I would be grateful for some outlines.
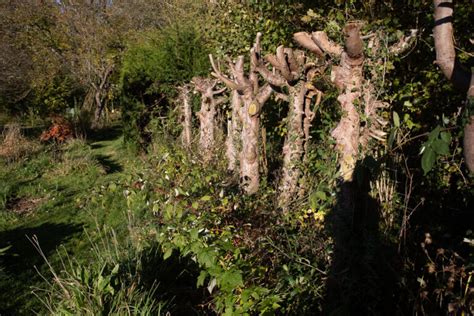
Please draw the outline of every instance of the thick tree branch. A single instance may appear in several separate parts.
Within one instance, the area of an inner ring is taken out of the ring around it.
[[[416,40],[418,34],[418,30],[417,29],[413,29],[411,30],[410,31],[410,35],[406,36],[402,36],[398,42],[390,47],[389,50],[389,54],[395,56],[399,55],[405,52],[412,47]]]
[[[330,40],[325,32],[321,31],[316,31],[318,32],[313,32],[311,35],[312,40],[314,41],[316,45],[322,49],[322,51],[328,54],[332,57],[335,58],[333,57],[339,58],[343,51],[343,48],[338,44]]]
[[[272,85],[266,84],[260,90],[256,97],[258,103],[263,105],[269,98],[271,95],[273,91],[273,90],[271,86]]]
[[[245,87],[242,85],[228,78],[227,76],[223,75],[216,65],[213,58],[212,54],[209,54],[209,57],[213,71],[211,75],[218,79],[226,85],[229,89],[242,91]]]
[[[453,0],[434,0],[434,12],[435,24],[433,32],[435,42],[436,58],[436,62],[439,66],[444,74],[454,85],[458,89],[466,93],[470,87],[474,85],[474,77],[471,72],[463,68],[460,63],[456,60],[456,56],[453,38],[454,38],[452,21],[453,19]]]
[[[306,32],[298,32],[293,35],[293,39],[301,46],[309,50],[313,53],[320,57],[324,57],[324,53],[320,47],[315,43],[311,37],[311,35]]]

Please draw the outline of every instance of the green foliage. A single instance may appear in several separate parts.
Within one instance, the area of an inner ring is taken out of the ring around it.
[[[303,7],[300,3],[296,2],[290,4],[285,1],[243,1],[228,0],[220,2],[212,8],[211,17],[204,31],[207,33],[211,40],[212,51],[215,51],[219,55],[223,55],[227,54],[233,57],[240,55],[248,56],[250,49],[254,42],[257,32],[262,32],[262,46],[270,52],[274,52],[277,46],[282,45],[292,45],[292,34],[297,31],[300,31],[300,23],[299,16],[304,12]]]
[[[450,133],[446,131],[442,131],[441,127],[438,126],[429,134],[428,139],[423,145],[422,150],[422,157],[421,162],[424,173],[427,174],[433,168],[438,156],[445,155],[449,155],[449,147],[452,141],[452,137]]]
[[[122,112],[125,140],[133,144],[140,143],[143,150],[150,142],[149,135],[146,130],[148,125],[154,117],[165,114],[170,109],[171,99],[176,96],[176,86],[189,81],[193,77],[207,74],[209,65],[205,43],[205,38],[193,27],[176,24],[163,29],[138,34],[136,39],[130,43],[124,56],[121,71]]]
[[[330,251],[330,244],[324,245],[326,240],[322,231],[323,218],[317,217],[308,219],[284,218],[281,213],[276,212],[273,203],[275,191],[264,187],[257,197],[242,198],[232,186],[221,186],[222,181],[229,181],[221,170],[226,170],[223,162],[212,168],[203,168],[175,144],[164,145],[169,140],[161,139],[150,153],[152,173],[140,174],[135,188],[127,189],[125,193],[129,211],[138,216],[153,216],[149,224],[143,227],[140,239],[150,243],[157,241],[161,246],[164,258],[168,260],[178,254],[184,258],[191,258],[201,269],[195,285],[204,289],[213,297],[211,309],[220,314],[233,315],[270,314],[281,312],[286,314],[303,313],[321,309],[323,281],[320,277],[326,263],[324,254]],[[319,204],[328,203],[325,196],[315,202]],[[311,241],[316,247],[308,249],[304,246]],[[320,198],[324,195],[319,193],[316,197]]]
[[[140,274],[141,256],[131,244],[129,240],[123,240],[119,242],[114,232],[104,229],[99,231],[99,235],[94,237],[96,241],[90,240],[93,256],[89,258],[90,262],[87,266],[73,259],[65,251],[60,253],[62,265],[60,274],[51,267],[51,272],[54,276],[54,282],[52,288],[46,289],[48,296],[45,306],[52,315],[160,315],[164,304],[160,302],[156,302],[153,296],[156,288],[148,290],[143,288]]]

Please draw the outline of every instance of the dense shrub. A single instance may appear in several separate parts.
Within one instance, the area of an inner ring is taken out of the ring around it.
[[[206,74],[208,70],[208,63],[205,40],[198,30],[190,26],[173,25],[164,29],[138,34],[136,39],[129,44],[123,60],[121,71],[122,111],[122,118],[124,126],[124,136],[126,141],[132,144],[139,144],[142,150],[151,142],[151,134],[147,127],[152,119],[166,114],[171,108],[173,99],[176,95],[176,86],[184,82],[189,82],[193,76]]]

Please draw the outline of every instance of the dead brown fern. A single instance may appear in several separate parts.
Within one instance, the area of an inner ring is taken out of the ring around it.
[[[0,149],[0,157],[4,159],[9,162],[17,161],[22,158],[32,153],[37,152],[40,146],[37,142],[28,139],[22,134],[20,125],[17,123],[11,123],[6,125],[4,130],[1,136]]]

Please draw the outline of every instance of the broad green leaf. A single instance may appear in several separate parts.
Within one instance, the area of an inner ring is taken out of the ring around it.
[[[400,127],[400,119],[398,113],[394,111],[393,114],[393,120],[395,127],[398,127],[396,128]]]
[[[321,191],[317,191],[315,194],[316,197],[322,201],[326,201],[327,197],[325,192]]]
[[[446,131],[440,133],[440,138],[445,142],[449,144],[451,143],[452,139],[451,133]]]
[[[231,289],[241,286],[243,286],[243,281],[241,273],[238,271],[226,271],[222,276],[221,280],[222,286]]]
[[[196,286],[199,287],[203,286],[205,280],[208,275],[208,273],[204,270],[203,269],[200,273],[200,274],[197,279],[197,282]]]
[[[201,196],[201,201],[209,201],[213,198],[212,197],[207,195],[202,197]]]
[[[171,247],[170,249],[166,249],[168,250],[164,253],[163,258],[165,260],[169,258],[172,254],[173,250]]]
[[[428,147],[424,150],[421,161],[422,168],[424,172],[425,176],[431,170],[434,164],[435,160],[435,154],[431,147]]]
[[[444,141],[440,139],[438,139],[433,142],[431,147],[432,147],[435,152],[440,155],[445,155],[449,154],[449,144]]]
[[[437,139],[439,134],[441,130],[441,127],[439,125],[432,131],[431,131],[428,137],[428,141],[426,142],[432,142],[436,139]]]

